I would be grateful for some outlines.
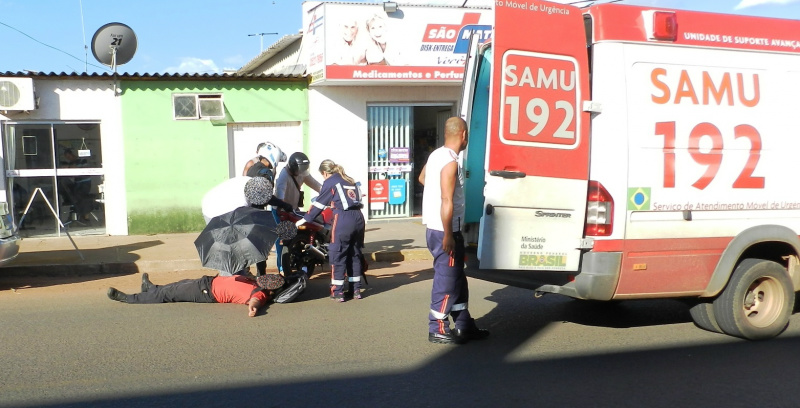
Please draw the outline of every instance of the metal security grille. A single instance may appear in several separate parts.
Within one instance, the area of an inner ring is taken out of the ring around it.
[[[414,183],[410,182],[413,171],[412,160],[404,161],[401,157],[406,151],[410,159],[413,151],[413,106],[368,106],[367,113],[368,119],[369,139],[369,180],[389,179],[387,180],[403,180],[404,185],[405,200],[400,204],[370,202],[369,219],[409,217],[411,213],[411,204],[414,193],[413,189]],[[389,191],[389,194],[395,194],[394,199],[398,197],[399,191]],[[392,185],[396,187],[402,183],[398,181],[393,181]],[[369,191],[367,195],[373,195],[374,191]]]

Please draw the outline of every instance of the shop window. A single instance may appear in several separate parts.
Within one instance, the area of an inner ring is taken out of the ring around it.
[[[9,123],[4,126],[3,148],[6,177],[6,198],[12,217],[19,228],[21,237],[59,236],[67,227],[72,234],[81,235],[105,234],[105,203],[101,127],[98,121],[77,123]]]
[[[173,97],[173,106],[174,118],[180,120],[192,120],[221,118],[225,116],[222,95],[218,94],[175,94]]]

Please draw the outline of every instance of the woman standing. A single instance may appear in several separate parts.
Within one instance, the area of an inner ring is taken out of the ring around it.
[[[331,296],[339,302],[345,302],[344,291],[345,275],[349,275],[348,285],[354,299],[361,299],[361,293],[362,267],[361,263],[364,240],[365,223],[362,213],[361,192],[357,183],[345,173],[343,168],[330,160],[325,160],[319,165],[319,170],[324,180],[318,197],[307,214],[297,222],[298,226],[315,219],[325,207],[331,206],[334,216],[331,242],[329,246],[329,261],[332,269]]]

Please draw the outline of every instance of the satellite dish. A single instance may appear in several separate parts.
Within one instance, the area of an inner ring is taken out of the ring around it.
[[[125,64],[131,60],[134,55],[137,48],[137,39],[135,34],[129,26],[121,23],[108,23],[99,28],[94,35],[92,39],[92,51],[94,56],[99,62],[112,68],[116,73],[116,66]]]

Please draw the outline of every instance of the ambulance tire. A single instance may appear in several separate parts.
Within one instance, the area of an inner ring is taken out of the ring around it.
[[[716,320],[713,308],[713,303],[709,302],[702,302],[690,307],[690,313],[691,317],[696,326],[705,330],[716,333],[723,333]]]
[[[784,267],[775,262],[761,259],[745,259],[736,268],[728,284],[721,294],[713,303],[714,314],[717,322],[724,333],[749,340],[761,340],[775,337],[786,329],[794,306],[794,293],[791,281]]]

